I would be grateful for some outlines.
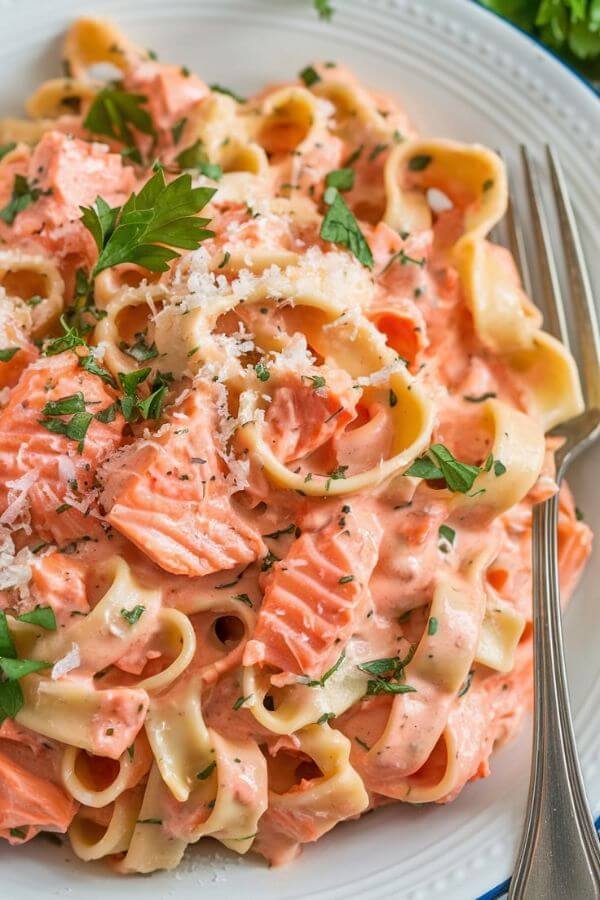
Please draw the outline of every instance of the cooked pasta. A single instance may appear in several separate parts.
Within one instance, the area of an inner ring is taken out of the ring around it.
[[[583,409],[577,370],[568,350],[543,331],[541,315],[524,291],[511,255],[488,238],[507,207],[507,179],[501,158],[483,146],[419,137],[396,102],[364,87],[341,64],[310,64],[293,80],[246,99],[225,88],[207,85],[185,67],[161,63],[103,20],[79,19],[63,44],[66,75],[43,83],[26,104],[28,118],[0,120],[0,836],[17,846],[43,831],[68,832],[73,851],[83,860],[105,859],[121,874],[174,868],[190,845],[209,835],[237,854],[255,851],[278,865],[340,823],[388,802],[444,803],[489,771],[491,750],[514,734],[531,703],[531,507],[557,490],[553,477],[554,427]],[[589,553],[591,537],[564,485],[560,497],[559,558],[564,593],[571,593]]]

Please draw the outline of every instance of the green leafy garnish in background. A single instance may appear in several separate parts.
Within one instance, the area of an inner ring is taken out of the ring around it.
[[[590,79],[600,79],[600,0],[478,0],[481,4],[508,19],[521,28],[535,36],[570,63],[576,66]]]

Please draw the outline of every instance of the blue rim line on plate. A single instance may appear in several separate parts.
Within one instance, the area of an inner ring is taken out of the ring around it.
[[[507,19],[495,10],[483,5],[480,0],[470,0],[479,8],[503,22],[509,27],[523,35],[545,53],[556,61],[569,72],[590,91],[596,96],[600,98],[600,87],[597,87],[593,84],[572,65],[557,54],[544,44],[536,37],[519,26],[515,23]]]
[[[507,895],[510,884],[510,878],[505,880],[505,881],[476,898],[476,900],[499,900]],[[600,834],[600,815],[595,821],[595,826],[598,833]]]

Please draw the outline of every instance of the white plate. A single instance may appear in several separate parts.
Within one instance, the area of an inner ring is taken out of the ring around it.
[[[208,81],[230,85],[245,93],[298,72],[311,58],[334,59],[350,64],[366,83],[397,95],[424,133],[479,141],[501,149],[516,162],[516,145],[522,141],[539,151],[543,140],[555,144],[565,165],[598,289],[600,285],[600,255],[592,254],[594,235],[600,234],[600,103],[590,89],[525,36],[467,0],[338,0],[332,24],[319,23],[309,0],[52,0],[0,0],[0,112],[18,113],[24,99],[42,77],[58,73],[60,35],[76,14],[110,14],[136,41],[159,52],[161,58],[188,65]],[[270,871],[253,855],[242,861],[228,856],[209,840],[191,854],[177,872],[121,880],[99,866],[82,864],[40,840],[19,850],[0,849],[1,892],[14,900],[39,900],[40,896],[71,896],[80,900],[131,899],[156,900],[176,896],[178,900],[257,897],[267,900],[355,898],[409,900],[471,900],[508,877],[522,818],[529,768],[529,733],[492,757],[492,777],[466,787],[454,804],[416,809],[398,806],[372,813],[360,821],[339,826],[288,868]],[[598,551],[566,616],[566,638],[577,738],[594,813],[600,812],[600,776],[597,737],[600,731],[600,617],[596,612],[600,591],[600,555]],[[570,479],[586,516],[600,533],[600,451],[583,459]]]

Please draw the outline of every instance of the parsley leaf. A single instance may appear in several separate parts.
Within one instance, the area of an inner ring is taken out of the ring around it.
[[[125,609],[126,608],[121,609],[120,614],[131,626],[137,623],[146,609],[143,605],[136,605],[133,609],[129,610]]]
[[[99,91],[92,104],[83,123],[83,127],[96,134],[105,135],[120,141],[130,147],[136,146],[130,127],[134,127],[143,134],[154,135],[154,130],[152,120],[148,111],[141,106],[148,101],[144,95],[129,93],[116,86],[110,86]]]
[[[325,21],[330,21],[334,12],[334,8],[330,1],[331,0],[313,0],[314,7],[319,16],[319,18]]]
[[[334,187],[341,191],[351,190],[354,186],[355,174],[354,170],[348,167],[330,171],[326,177],[326,183],[327,187]]]
[[[422,154],[413,156],[408,162],[408,167],[409,171],[417,172],[422,171],[429,166],[432,160],[432,156],[430,155]]]
[[[57,627],[56,619],[52,607],[48,606],[44,607],[38,606],[33,610],[17,617],[21,621],[36,625],[50,631],[55,631]]]
[[[218,84],[211,84],[210,89],[211,91],[223,94],[229,96],[233,99],[238,103],[242,104],[246,102],[246,99],[238,94],[234,91],[228,88],[222,86]]]
[[[196,775],[197,779],[202,780],[206,780],[211,774],[215,769],[217,764],[216,761],[212,761],[208,766]]]
[[[222,177],[223,173],[222,167],[218,164],[210,162],[204,143],[199,138],[195,143],[181,151],[176,158],[176,162],[179,167],[183,169],[196,169],[206,176],[217,181]]]
[[[16,649],[12,640],[8,626],[7,618],[4,611],[0,609],[0,657],[7,658],[17,658]]]
[[[426,479],[444,479],[447,487],[451,492],[467,493],[472,487],[475,480],[482,470],[476,466],[458,461],[448,449],[443,444],[433,444],[424,456],[415,460],[404,474],[410,476]]]
[[[66,396],[55,401],[47,401],[42,410],[42,415],[51,417],[65,415],[80,412],[85,412],[85,400],[82,392],[78,392],[72,395]]]
[[[123,352],[139,362],[143,362],[158,357],[158,350],[154,342],[150,345],[147,344],[144,334],[136,334],[137,341],[131,346],[122,340],[119,344],[119,349]]]
[[[337,190],[330,188],[328,190],[335,190],[335,196],[322,221],[320,232],[320,236],[323,240],[333,242],[350,250],[362,264],[369,268],[373,266],[374,260],[370,249],[364,237],[356,219]]]
[[[323,687],[326,683],[342,664],[345,659],[345,651],[343,651],[338,659],[332,667],[324,673],[320,679],[312,679],[307,676],[299,676],[298,682],[309,687]]]
[[[0,362],[7,362],[11,361],[16,354],[20,349],[20,347],[9,347],[0,349]]]
[[[309,65],[302,70],[299,74],[299,78],[303,81],[306,87],[309,87],[322,80],[320,76],[316,70],[313,66]]]
[[[259,361],[254,367],[255,373],[258,380],[265,382],[269,380],[270,376],[269,370],[265,364]]]
[[[24,176],[17,174],[14,179],[12,196],[8,203],[0,212],[0,217],[7,225],[12,225],[18,213],[19,213],[38,200],[41,196],[50,194],[51,190],[43,191],[38,188],[32,187]]]
[[[110,372],[100,365],[92,354],[79,358],[79,365],[91,374],[98,376],[106,383],[115,388],[117,387],[115,379]]]
[[[99,257],[92,274],[95,276],[104,270],[125,262],[132,262],[155,272],[168,271],[168,262],[180,255],[172,247],[193,250],[205,239],[214,235],[205,228],[209,220],[195,216],[215,194],[215,188],[192,188],[190,174],[183,174],[167,185],[163,171],[160,167],[136,196],[134,192],[122,208],[111,209],[99,196],[94,206],[82,208],[82,221],[94,237],[99,251]]]
[[[78,346],[85,346],[86,343],[83,337],[75,327],[68,325],[64,315],[59,319],[64,332],[62,336],[49,341],[45,344],[42,352],[44,356],[53,356],[74,348]]]
[[[6,155],[10,152],[16,148],[17,144],[14,142],[10,142],[6,144],[0,144],[0,160]]]

